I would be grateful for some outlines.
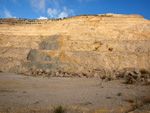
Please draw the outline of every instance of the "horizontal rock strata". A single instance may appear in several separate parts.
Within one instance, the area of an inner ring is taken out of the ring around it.
[[[89,72],[96,69],[113,70],[121,70],[125,68],[134,68],[150,70],[150,21],[145,19],[141,16],[137,15],[125,15],[107,14],[105,15],[86,15],[73,17],[65,19],[55,20],[35,20],[13,19],[0,19],[0,70],[10,72],[22,72],[27,73],[31,70],[35,69],[40,70],[55,70],[63,72],[68,72],[75,73],[82,72],[86,70]]]

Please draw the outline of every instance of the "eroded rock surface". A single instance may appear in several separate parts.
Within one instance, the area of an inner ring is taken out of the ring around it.
[[[61,20],[41,20],[7,19],[0,19],[0,70],[7,72],[13,72],[27,74],[29,75],[35,73],[41,75],[43,72],[47,74],[46,70],[51,70],[47,73],[51,73],[57,71],[54,75],[59,73],[60,76],[70,76],[70,74],[80,76],[84,75],[89,77],[94,76],[101,76],[98,71],[93,71],[96,69],[114,71],[121,70],[125,68],[129,68],[150,70],[150,21],[145,19],[141,16],[137,15],[125,15],[107,14],[105,15],[92,15],[78,16],[65,19]],[[115,79],[115,75],[112,77]],[[36,70],[35,72],[32,71]]]

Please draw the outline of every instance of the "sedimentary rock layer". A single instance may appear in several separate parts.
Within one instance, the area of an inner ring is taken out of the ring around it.
[[[85,69],[90,70],[98,68],[103,69],[115,70],[119,70],[125,68],[139,68],[150,69],[150,21],[145,19],[141,16],[137,15],[125,15],[108,14],[104,15],[90,15],[78,16],[65,19],[61,20],[35,20],[3,19],[0,20],[0,70],[4,71],[17,72],[23,68],[29,69],[34,67],[34,68],[46,70],[46,69],[50,69],[75,72],[80,71]]]

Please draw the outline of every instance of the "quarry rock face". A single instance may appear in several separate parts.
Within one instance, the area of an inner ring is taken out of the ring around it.
[[[97,74],[92,74],[92,70],[102,69],[109,70],[120,70],[126,68],[150,69],[150,21],[145,19],[141,16],[137,15],[127,15],[107,14],[105,15],[89,15],[77,16],[61,20],[36,20],[14,19],[0,19],[0,70],[7,72],[20,72],[27,73],[31,70],[39,70],[36,72],[40,73],[40,70],[45,70],[48,74],[48,70],[58,71],[65,72],[82,72],[87,69],[93,76],[97,76]]]

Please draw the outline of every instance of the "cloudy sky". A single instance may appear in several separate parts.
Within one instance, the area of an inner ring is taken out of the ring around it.
[[[125,14],[138,14],[144,16],[144,18],[149,19],[150,21],[150,0],[0,0],[0,18],[17,18],[36,19],[44,19],[69,17],[77,15],[90,14],[104,14],[108,13]]]

